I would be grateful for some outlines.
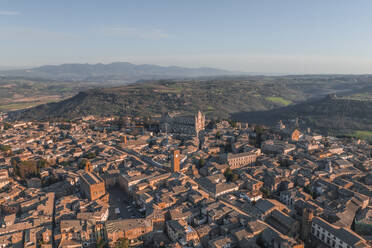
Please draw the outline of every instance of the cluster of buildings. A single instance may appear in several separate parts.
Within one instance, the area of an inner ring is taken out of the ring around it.
[[[226,121],[211,123],[199,112],[194,116],[163,116],[155,129],[153,125],[148,128],[140,118],[128,117],[119,125],[116,118],[87,117],[69,122],[20,122],[7,124],[7,129],[0,121],[0,247],[70,248],[83,247],[198,247],[203,248],[288,247],[334,247],[339,248],[372,247],[372,146],[365,141],[322,136],[292,125],[286,126],[281,122],[271,129],[240,123],[232,126]]]

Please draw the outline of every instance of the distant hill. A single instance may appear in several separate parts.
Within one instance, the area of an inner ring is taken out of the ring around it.
[[[306,97],[302,92],[295,89],[292,89],[283,84],[264,83],[255,81],[258,79],[250,81],[243,80],[239,78],[227,78],[229,79],[196,80],[163,80],[138,84],[108,88],[95,89],[83,91],[71,98],[59,102],[42,105],[28,109],[9,113],[13,119],[41,120],[52,119],[65,118],[69,119],[86,115],[128,115],[132,114],[137,115],[150,115],[176,111],[184,113],[194,113],[200,109],[210,116],[215,116],[221,118],[228,118],[230,113],[238,112],[248,110],[266,110],[282,106],[288,103],[304,101]]]
[[[298,117],[301,123],[304,127],[308,126],[322,132],[327,132],[335,135],[344,134],[353,134],[356,130],[372,132],[372,100],[348,99],[344,97],[338,97],[331,95],[321,99],[312,100],[297,104],[272,110],[264,111],[241,112],[232,114],[232,118],[235,120],[268,125],[274,125],[280,120],[293,120]]]
[[[199,68],[188,68],[173,66],[166,67],[162,66],[145,64],[141,65],[137,65],[125,62],[116,62],[109,64],[74,64],[48,65],[35,68],[18,70],[10,70],[0,72],[0,76],[12,76],[32,78],[40,78],[52,80],[86,81],[102,82],[103,81],[116,81],[124,83],[131,83],[141,79],[150,80],[157,79],[180,78],[184,78],[208,76],[232,75],[237,73],[229,71],[205,67]]]
[[[210,118],[227,118],[254,123],[272,125],[281,120],[287,120],[299,117],[303,124],[322,131],[329,131],[335,134],[343,134],[358,131],[368,132],[372,131],[372,76],[326,76],[295,76],[273,77],[254,76],[244,77],[223,77],[207,79],[167,80],[145,81],[139,84],[107,88],[97,88],[83,91],[72,97],[59,102],[50,103],[23,110],[10,112],[9,117],[13,120],[36,120],[71,119],[88,115],[107,116],[118,115],[127,115],[150,116],[167,112],[177,112],[187,114],[194,114],[200,109]],[[330,97],[335,93],[340,97]]]

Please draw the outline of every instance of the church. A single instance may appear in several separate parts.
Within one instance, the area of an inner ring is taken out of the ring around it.
[[[173,116],[169,114],[169,113],[162,117],[161,123],[160,125],[160,129],[162,132],[175,133],[185,134],[196,135],[201,131],[205,129],[205,116],[200,110],[196,115],[192,116]]]

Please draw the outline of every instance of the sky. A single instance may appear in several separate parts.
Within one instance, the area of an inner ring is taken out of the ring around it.
[[[25,67],[32,67],[49,64],[76,63],[108,63],[122,61],[140,64],[174,65],[189,67],[200,67],[205,66],[244,72],[271,73],[310,74],[326,73],[357,74],[372,73],[372,0],[209,0],[135,0],[131,1],[121,0],[0,0],[0,68]]]

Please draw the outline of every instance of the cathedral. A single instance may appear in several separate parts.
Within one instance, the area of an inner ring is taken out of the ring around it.
[[[176,133],[185,134],[196,135],[201,131],[205,129],[205,116],[200,110],[196,115],[192,116],[171,116],[170,114],[166,114],[166,115],[162,117],[160,128],[162,132]]]

